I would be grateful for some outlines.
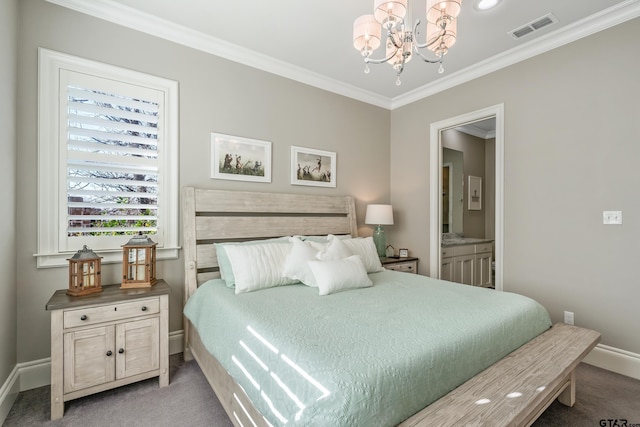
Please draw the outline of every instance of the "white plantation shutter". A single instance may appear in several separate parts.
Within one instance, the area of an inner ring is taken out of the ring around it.
[[[121,245],[139,232],[147,234],[158,244],[158,248],[177,247],[177,157],[175,124],[177,120],[177,108],[169,108],[167,98],[173,98],[173,104],[177,105],[177,97],[169,90],[156,84],[158,78],[75,58],[83,64],[90,64],[89,70],[74,64],[55,64],[52,81],[45,81],[43,85],[56,83],[49,93],[56,101],[48,100],[58,111],[51,114],[42,108],[45,103],[41,98],[41,133],[46,123],[58,137],[50,142],[40,137],[39,154],[44,160],[39,163],[41,178],[39,182],[40,201],[39,214],[39,256],[49,257],[55,253],[75,252],[85,244],[95,251],[121,251]],[[46,212],[41,211],[42,206],[55,204],[56,220],[49,219]],[[53,53],[73,62],[74,57]],[[46,160],[50,157],[58,159],[57,163]],[[41,69],[41,80],[47,78]],[[47,93],[40,92],[41,97],[46,98]],[[54,192],[55,196],[48,196],[48,191]],[[103,74],[96,67],[106,69]]]
[[[163,94],[133,86],[67,71],[63,73],[62,80],[65,84],[66,111],[61,128],[66,125],[66,167],[67,179],[66,233],[69,244],[78,239],[93,241],[93,249],[99,249],[109,245],[107,240],[101,237],[117,235],[130,235],[140,232],[153,236],[158,234],[158,139],[159,105]]]

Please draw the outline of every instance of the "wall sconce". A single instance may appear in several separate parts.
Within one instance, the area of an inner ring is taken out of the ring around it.
[[[102,291],[101,278],[101,258],[85,245],[81,249],[69,259],[69,286],[66,294],[73,296],[80,296],[100,292]]]
[[[140,233],[129,240],[123,247],[123,279],[120,289],[137,288],[149,288],[155,285],[157,281],[156,276],[156,249],[157,243],[153,242],[149,237]]]

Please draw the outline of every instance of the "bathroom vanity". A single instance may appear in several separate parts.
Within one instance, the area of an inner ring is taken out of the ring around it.
[[[444,280],[461,283],[474,286],[493,287],[492,260],[493,262],[493,240],[489,239],[456,237],[456,238],[442,240],[441,255],[441,263],[440,278]]]

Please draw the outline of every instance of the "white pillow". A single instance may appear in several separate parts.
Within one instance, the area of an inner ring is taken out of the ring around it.
[[[297,237],[291,237],[289,240],[292,245],[291,249],[285,260],[284,272],[283,273],[285,277],[295,280],[297,280],[308,286],[314,287],[318,286],[314,276],[307,262],[311,260],[316,260],[316,255],[318,254],[318,250],[314,249],[310,244],[304,242]]]
[[[291,249],[292,243],[265,243],[267,244],[243,245],[231,245],[226,247],[226,253],[230,261],[235,279],[235,294],[273,287],[297,283],[297,281],[283,276],[285,260]]]
[[[368,287],[374,286],[372,282],[369,278],[359,255],[354,255],[343,259],[324,261],[309,261],[308,264],[314,275],[319,287],[319,295],[323,296],[345,290]]]
[[[233,245],[251,245],[278,242],[288,243],[289,237],[286,236],[277,238],[261,240],[257,240],[240,242],[214,243],[221,277],[225,282],[227,286],[232,288],[235,287],[235,278],[227,255],[226,254],[226,247]]]
[[[378,256],[376,247],[372,237],[365,238],[357,238],[345,240],[341,242],[351,251],[353,255],[360,255],[366,270],[369,273],[384,271],[379,256]]]
[[[343,259],[355,254],[345,245],[346,240],[339,239],[332,235],[328,235],[329,243],[323,246],[319,251],[317,255],[317,259],[323,261]],[[318,247],[317,244],[313,247]]]

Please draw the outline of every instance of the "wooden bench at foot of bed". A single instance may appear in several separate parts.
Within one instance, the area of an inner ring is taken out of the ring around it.
[[[573,406],[575,402],[575,368],[600,340],[600,332],[560,323],[555,325],[549,330],[527,343],[399,425],[401,427],[444,426],[530,426],[556,398],[564,405]]]

